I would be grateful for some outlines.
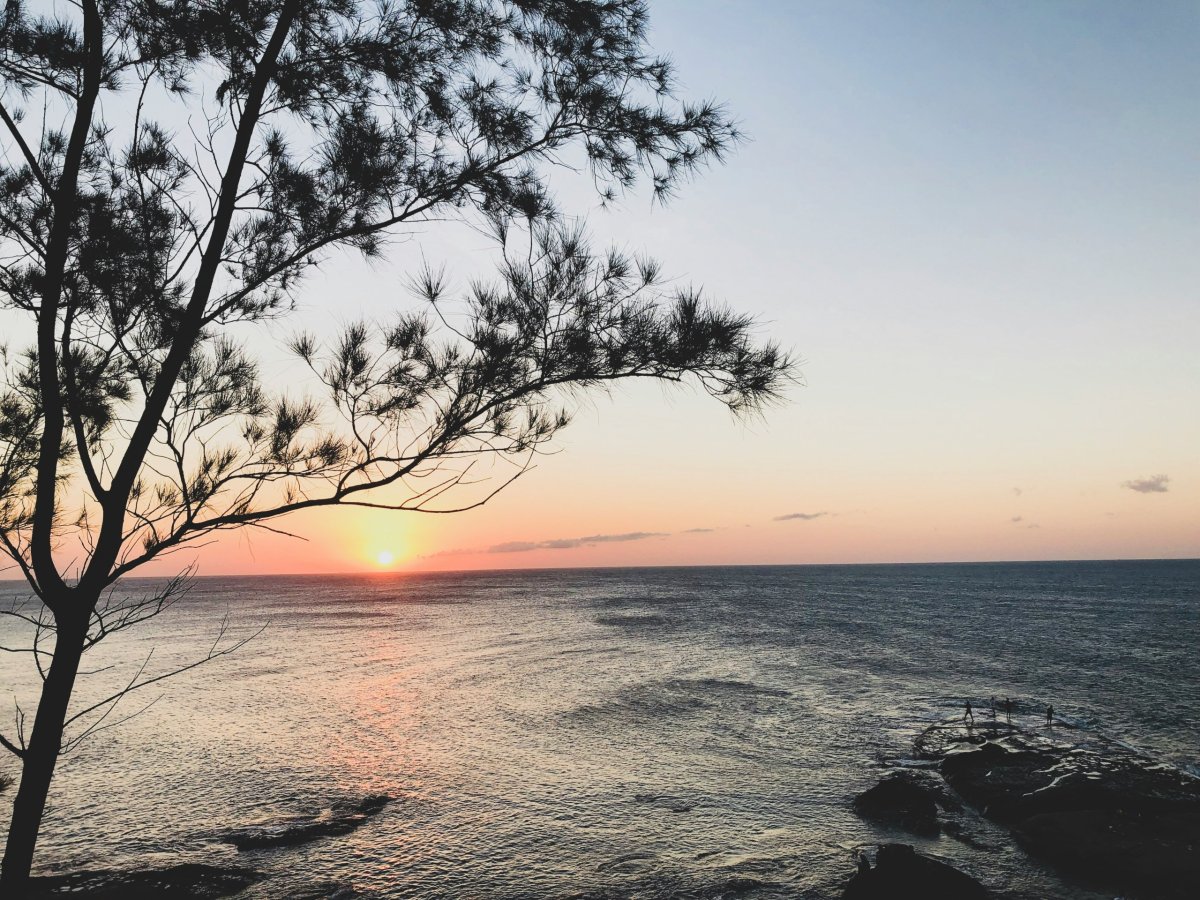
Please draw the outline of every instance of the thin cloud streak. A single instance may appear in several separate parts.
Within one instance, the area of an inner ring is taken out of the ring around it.
[[[575,538],[560,538],[535,541],[508,541],[485,547],[447,549],[420,555],[418,559],[431,559],[467,556],[517,554],[538,551],[576,549],[602,545],[643,541],[655,538],[715,533],[731,526],[715,527],[694,527],[672,532],[660,532],[638,531],[623,533],[589,535]],[[810,513],[798,512],[775,517],[773,521],[810,520],[836,515],[828,510]],[[751,528],[753,524],[747,523],[744,527]]]
[[[797,512],[774,517],[773,521],[779,522],[797,520],[808,521],[831,515],[831,513],[824,511],[811,513]]]
[[[575,538],[563,538],[538,541],[513,541],[500,543],[484,548],[455,548],[422,555],[420,559],[428,559],[469,555],[522,553],[540,550],[553,550],[579,548],[603,544],[633,542],[659,537],[668,537],[671,533],[661,532],[644,532],[641,531],[617,534],[598,534]]]
[[[1169,475],[1159,474],[1143,479],[1134,479],[1123,482],[1121,487],[1140,493],[1163,493],[1168,492]]]
[[[620,534],[601,534],[569,539],[554,539],[534,542],[518,541],[496,544],[483,551],[490,554],[515,553],[549,549],[569,549],[609,543],[621,543],[644,540],[656,537],[667,537],[669,533],[657,532],[631,532]]]

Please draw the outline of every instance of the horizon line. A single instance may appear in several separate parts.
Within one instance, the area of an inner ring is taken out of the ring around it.
[[[403,568],[350,570],[334,572],[293,572],[197,574],[190,577],[196,579],[237,578],[318,578],[362,576],[409,575],[453,575],[497,573],[682,569],[876,567],[885,566],[1016,565],[1038,564],[1164,562],[1200,562],[1200,556],[1183,556],[1179,557],[1082,557],[1066,559],[1039,558],[1027,559],[902,561],[795,563],[733,563],[546,566],[452,569],[409,569]],[[126,575],[125,581],[168,578],[172,575]],[[13,583],[28,583],[27,579],[0,577],[0,584]]]

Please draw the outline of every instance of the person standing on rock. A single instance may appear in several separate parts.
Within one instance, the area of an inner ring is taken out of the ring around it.
[[[971,701],[967,700],[965,706],[965,712],[963,718],[964,723],[969,723],[969,727],[974,725],[974,719]]]
[[[1053,706],[1048,704],[1046,712],[1046,727],[1053,727]]]
[[[1004,702],[1004,707],[1006,715],[1006,720],[1009,725],[1011,725],[1011,716],[1013,708],[1013,701],[1007,696]]]

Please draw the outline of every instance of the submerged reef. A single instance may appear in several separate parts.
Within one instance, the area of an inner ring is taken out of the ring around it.
[[[295,846],[322,838],[346,834],[360,827],[383,810],[394,799],[386,795],[372,795],[359,799],[334,801],[327,809],[313,815],[294,816],[229,831],[216,836],[220,842],[231,844],[241,851]]]

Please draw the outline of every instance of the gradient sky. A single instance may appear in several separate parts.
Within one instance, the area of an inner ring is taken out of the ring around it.
[[[1200,7],[1192,2],[736,2],[652,0],[653,45],[674,57],[687,95],[723,99],[752,138],[722,167],[704,175],[664,209],[635,194],[602,211],[576,178],[560,181],[564,207],[582,215],[597,238],[657,256],[667,272],[763,319],[763,329],[802,356],[805,384],[762,420],[739,422],[700,392],[647,385],[620,388],[584,404],[553,456],[485,508],[452,517],[328,510],[287,521],[307,542],[249,533],[228,536],[200,554],[202,573],[370,570],[378,552],[395,552],[400,569],[652,564],[846,562],[1200,556],[1200,115]],[[335,260],[308,284],[298,324],[321,328],[363,316],[380,318],[408,300],[400,281],[422,258],[446,262],[457,283],[488,269],[492,251],[478,234],[453,226],[432,227],[425,236],[397,245],[388,264],[367,268],[354,258]]]

